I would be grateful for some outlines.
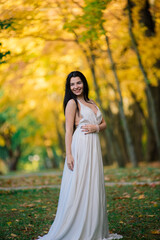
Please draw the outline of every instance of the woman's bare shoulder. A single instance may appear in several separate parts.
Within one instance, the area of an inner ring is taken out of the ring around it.
[[[74,100],[75,99],[70,99],[67,103],[65,112],[71,112],[69,113],[74,112],[75,114],[76,110],[76,104]]]
[[[67,104],[67,106],[72,107],[76,106],[76,103],[74,99],[70,99]]]

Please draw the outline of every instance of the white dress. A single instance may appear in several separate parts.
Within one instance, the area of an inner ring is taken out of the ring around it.
[[[102,115],[99,108],[97,106],[97,115],[92,110],[92,109],[83,104],[79,101],[81,108],[81,115],[82,117],[72,137],[71,149],[74,160],[74,168],[72,172],[67,165],[67,157],[65,161],[60,192],[56,216],[54,221],[49,230],[48,234],[38,238],[42,240],[102,240],[119,239],[123,236],[116,234],[109,234],[108,219],[106,209],[106,200],[104,180],[102,157],[99,137],[98,133],[91,133],[85,135],[80,126],[87,124],[100,124],[102,120]]]

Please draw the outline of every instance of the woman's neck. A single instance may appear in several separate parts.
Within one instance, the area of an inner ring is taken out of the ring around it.
[[[81,100],[84,101],[84,96],[82,95],[83,96],[78,96],[77,99],[81,101]]]

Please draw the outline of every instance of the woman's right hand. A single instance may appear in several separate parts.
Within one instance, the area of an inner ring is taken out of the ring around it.
[[[73,171],[74,165],[74,160],[72,155],[71,154],[67,156],[67,165],[69,169]]]

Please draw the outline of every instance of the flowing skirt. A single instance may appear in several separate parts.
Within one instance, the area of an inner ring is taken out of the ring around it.
[[[123,236],[115,234],[109,234],[108,220],[106,208],[106,198],[104,180],[102,156],[99,135],[95,133],[85,135],[80,129],[80,125],[75,131],[72,138],[72,143],[71,147],[74,160],[74,169],[72,172],[67,165],[67,157],[65,161],[60,192],[58,206],[55,219],[47,235],[37,238],[43,240],[102,240],[119,239]]]

